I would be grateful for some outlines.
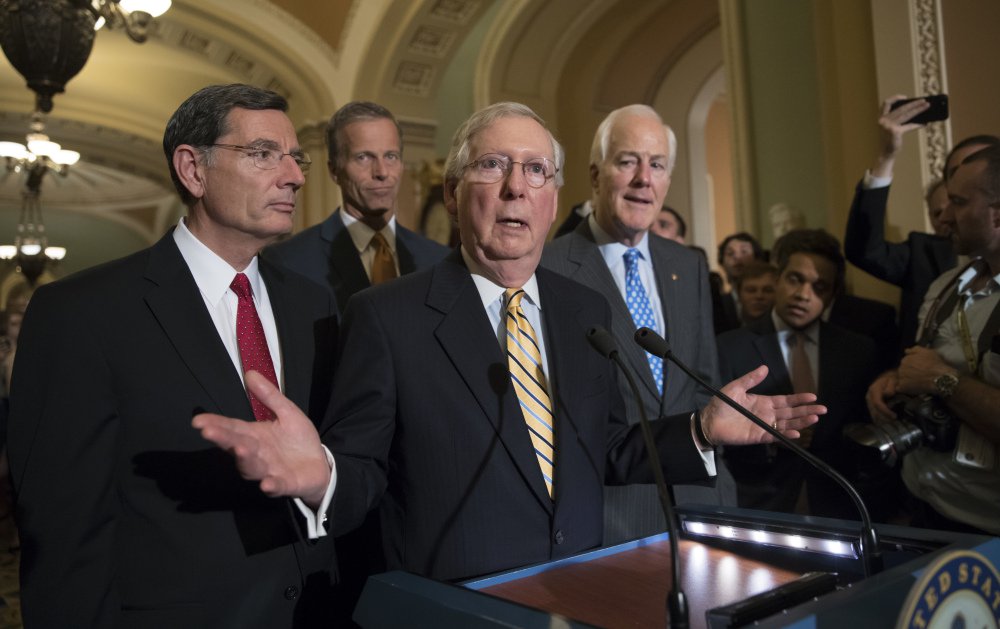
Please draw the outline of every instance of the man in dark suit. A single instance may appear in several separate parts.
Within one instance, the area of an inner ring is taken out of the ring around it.
[[[10,461],[17,495],[17,518],[22,541],[21,602],[26,627],[327,627],[334,557],[328,540],[303,541],[308,532],[292,500],[269,498],[235,473],[229,455],[207,445],[190,426],[192,413],[210,410],[265,424],[269,413],[243,388],[243,364],[271,372],[288,397],[314,417],[322,417],[330,392],[336,332],[336,308],[327,290],[301,276],[258,259],[258,251],[290,227],[308,159],[299,147],[283,96],[247,85],[205,87],[182,104],[168,123],[163,143],[173,182],[188,208],[187,217],[151,248],[38,289],[26,314],[14,376],[9,436]]]
[[[669,370],[659,358],[652,358],[632,340],[637,327],[652,327],[670,341],[675,354],[708,381],[718,383],[718,374],[707,267],[699,254],[682,245],[650,234],[650,228],[660,211],[669,188],[674,156],[666,127],[658,114],[647,105],[631,105],[611,112],[598,127],[592,143],[590,169],[594,211],[575,231],[550,243],[545,249],[542,265],[602,293],[612,307],[613,332],[623,356],[638,377],[642,402],[636,401],[625,377],[617,377],[630,424],[639,423],[641,403],[649,417],[671,415],[705,404],[711,396],[680,371]],[[605,488],[605,543],[612,544],[660,532],[666,528],[656,489],[652,484]],[[735,485],[721,464],[716,487],[674,486],[677,502],[735,505]],[[634,251],[637,277],[652,316],[647,323],[636,319],[638,302],[630,288],[628,255]]]
[[[841,432],[844,424],[866,418],[864,395],[875,374],[875,345],[870,339],[821,320],[821,314],[843,277],[845,263],[837,240],[822,230],[793,230],[775,242],[773,251],[779,270],[775,306],[769,315],[742,328],[721,334],[718,339],[720,370],[724,379],[750,365],[766,364],[770,370],[767,378],[755,390],[766,395],[811,390],[827,403],[830,413],[813,429],[808,429],[800,444],[850,478],[855,472],[847,457]],[[856,512],[846,494],[787,448],[768,446],[726,449],[725,456],[739,488],[739,506],[778,511],[796,511],[833,517],[856,517]],[[804,483],[807,500],[800,502]]]
[[[925,198],[933,234],[911,232],[905,242],[886,242],[884,225],[889,192],[896,157],[902,148],[904,134],[924,125],[907,122],[930,106],[925,100],[917,100],[892,110],[892,104],[905,97],[896,96],[884,101],[879,123],[880,133],[880,150],[872,167],[857,186],[848,219],[844,240],[844,252],[849,261],[868,273],[901,288],[899,311],[899,351],[915,343],[919,310],[928,287],[933,280],[956,264],[956,257],[946,226],[939,218],[948,202],[947,190],[944,184],[966,157],[985,147],[1000,143],[998,137],[986,135],[968,137],[954,146],[947,157],[942,181],[930,185]]]
[[[498,103],[474,114],[456,133],[446,166],[445,203],[461,230],[462,246],[432,268],[356,294],[345,313],[340,370],[334,387],[338,392],[322,437],[334,455],[336,475],[331,511],[339,519],[363,509],[386,491],[380,505],[388,566],[442,579],[460,579],[570,555],[602,543],[603,483],[649,482],[648,465],[638,426],[628,426],[610,363],[590,347],[584,335],[593,324],[611,326],[611,313],[602,295],[537,265],[555,214],[563,151],[533,111],[518,103]],[[193,424],[219,446],[235,453],[237,466],[269,492],[313,496],[328,490],[330,479],[299,473],[298,448],[313,451],[312,441],[289,439],[277,444],[261,428],[209,414],[196,416]],[[705,479],[711,476],[713,444],[763,443],[770,437],[716,400],[697,413],[686,412],[654,423],[665,474],[672,483]],[[761,368],[726,386],[726,391],[793,436],[816,420],[812,394],[766,398],[745,393],[765,376]],[[280,427],[306,423],[271,385],[255,377],[251,386],[278,412]]]
[[[374,284],[430,266],[447,255],[447,248],[399,225],[395,216],[400,183],[403,172],[402,133],[392,113],[376,103],[356,101],[345,105],[332,116],[327,127],[328,172],[342,190],[343,206],[332,213],[325,221],[267,249],[264,256],[331,288],[342,311],[351,295]]]
[[[899,335],[895,309],[886,303],[853,295],[845,294],[843,286],[839,286],[833,300],[824,312],[823,320],[871,339],[876,347],[875,361],[879,372],[891,367],[897,362]]]

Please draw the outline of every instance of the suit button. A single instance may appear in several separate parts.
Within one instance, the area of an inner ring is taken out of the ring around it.
[[[563,543],[564,539],[564,535],[562,531],[561,530],[557,530],[554,536],[554,540],[555,544],[560,545]]]
[[[299,595],[299,591],[298,587],[294,586],[290,586],[285,589],[284,593],[284,597],[288,600],[295,600]]]

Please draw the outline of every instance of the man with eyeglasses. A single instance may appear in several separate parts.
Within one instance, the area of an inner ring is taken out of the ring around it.
[[[396,217],[399,189],[404,169],[401,129],[392,113],[377,103],[356,100],[343,106],[331,117],[326,131],[329,175],[341,190],[344,204],[321,223],[267,249],[264,255],[332,289],[342,311],[350,296],[362,289],[432,265],[447,255],[447,248],[398,224]]]
[[[297,274],[260,260],[257,252],[290,229],[308,158],[299,146],[284,97],[246,84],[205,87],[181,104],[166,126],[163,146],[172,179],[188,214],[152,248],[39,288],[28,307],[15,371],[8,443],[22,544],[21,606],[25,627],[329,627],[334,554],[328,539],[306,542],[312,511],[292,500],[268,498],[238,476],[227,453],[210,447],[190,425],[192,414],[209,410],[241,418],[240,423],[272,423],[273,414],[246,390],[243,379],[249,369],[263,373],[313,418],[322,418],[330,394],[336,339],[336,305],[326,289]]]
[[[236,455],[237,468],[269,494],[301,496],[310,504],[330,498],[331,535],[359,520],[378,499],[388,569],[403,569],[437,579],[455,580],[564,557],[602,544],[603,483],[649,482],[651,476],[638,426],[628,426],[610,363],[591,348],[584,335],[591,325],[612,325],[606,299],[584,286],[537,266],[556,211],[564,152],[536,114],[523,104],[499,102],[473,114],[456,132],[445,168],[445,205],[460,229],[462,245],[434,267],[355,294],[345,312],[335,399],[320,434],[332,454],[333,474],[313,475],[317,436],[295,438],[281,433],[309,423],[271,384],[251,373],[250,387],[280,418],[268,426],[252,425],[206,413],[192,422],[211,441]],[[703,480],[711,475],[713,443],[762,443],[770,438],[730,410],[712,401],[703,409],[654,423],[666,475],[673,481]],[[811,394],[772,398],[746,394],[767,372],[762,368],[726,386],[726,391],[794,437],[822,411]]]
[[[708,381],[719,382],[707,266],[700,255],[688,248],[650,233],[667,193],[676,156],[676,141],[657,113],[649,106],[636,104],[612,111],[599,125],[593,139],[590,160],[593,213],[572,232],[551,242],[545,249],[542,265],[602,293],[612,308],[614,336],[624,359],[638,377],[641,400],[637,402],[625,378],[616,373],[630,424],[640,422],[640,402],[649,417],[673,415],[705,404],[711,397],[684,374],[669,370],[662,359],[650,356],[632,340],[637,327],[650,327],[669,340],[675,354]],[[613,544],[663,531],[666,527],[655,485],[632,485],[605,489],[605,544]],[[720,460],[715,486],[675,485],[672,489],[677,502],[736,505],[736,484]]]

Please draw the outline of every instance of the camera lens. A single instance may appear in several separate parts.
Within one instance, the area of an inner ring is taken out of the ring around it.
[[[897,420],[896,421],[876,423],[852,423],[844,427],[843,434],[852,442],[860,447],[855,449],[858,461],[862,466],[873,467],[880,464],[889,467],[894,467],[900,459],[922,443],[923,433],[919,427],[908,422]]]

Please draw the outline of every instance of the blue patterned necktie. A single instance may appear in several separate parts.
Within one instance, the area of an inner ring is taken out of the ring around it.
[[[642,254],[636,248],[629,248],[623,256],[625,262],[626,272],[625,276],[626,284],[626,303],[636,328],[646,327],[659,333],[650,301],[640,278],[638,261]],[[647,359],[658,391],[662,394],[663,388],[663,358],[647,353]]]

